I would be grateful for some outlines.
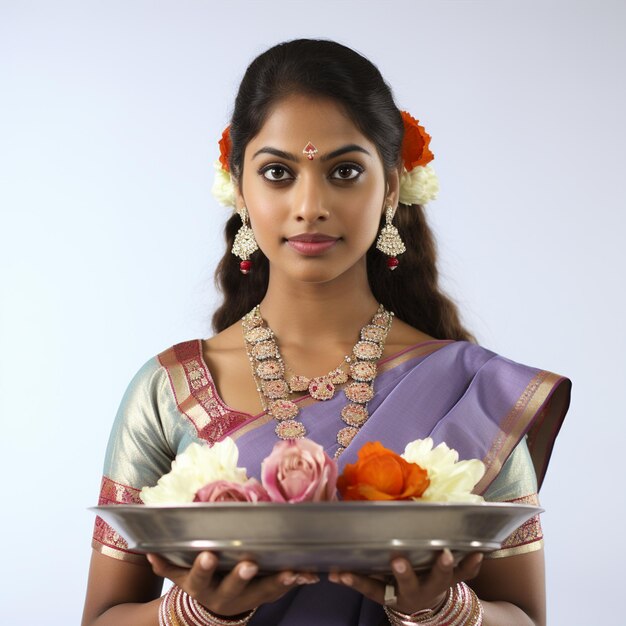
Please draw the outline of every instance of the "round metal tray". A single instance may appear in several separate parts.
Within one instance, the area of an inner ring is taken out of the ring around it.
[[[409,559],[415,569],[428,569],[440,549],[449,548],[457,561],[464,555],[474,551],[489,552],[497,549],[514,530],[543,509],[534,506],[503,503],[460,504],[458,503],[386,502],[330,502],[287,504],[271,503],[197,503],[177,506],[161,505],[104,505],[92,509],[124,537],[133,551],[159,553],[179,566],[189,566],[199,551],[210,550],[219,556],[221,569],[229,569],[241,559],[253,559],[262,571],[294,570],[303,571],[330,571],[336,569],[373,573],[389,573],[391,558],[401,555]]]

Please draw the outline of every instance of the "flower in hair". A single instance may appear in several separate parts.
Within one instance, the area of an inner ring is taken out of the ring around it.
[[[219,141],[219,149],[220,153],[219,158],[214,164],[216,172],[211,192],[218,202],[226,207],[236,208],[236,201],[235,188],[230,170],[229,161],[232,145],[230,137],[230,124],[224,130]]]
[[[235,208],[236,204],[235,187],[230,172],[224,169],[220,160],[215,162],[215,167],[216,173],[211,191],[213,195],[219,203],[226,207]]]
[[[431,137],[426,132],[423,126],[406,111],[401,111],[401,115],[404,127],[404,136],[401,149],[401,155],[405,169],[409,172],[418,166],[424,166],[434,159],[434,155],[429,147]]]
[[[218,143],[219,145],[220,153],[219,162],[223,171],[230,172],[229,160],[232,147],[232,143],[230,137],[230,124],[224,130],[220,139]]]
[[[408,205],[414,204],[425,205],[431,200],[436,198],[439,191],[439,183],[438,178],[433,168],[429,165],[415,167],[411,172],[404,170],[401,176],[401,180],[399,198],[400,203]]]
[[[403,167],[400,179],[400,190],[399,199],[400,203],[408,205],[416,204],[423,205],[436,198],[439,191],[439,182],[433,168],[429,164],[435,157],[429,147],[431,138],[418,121],[405,111],[401,111],[405,131],[401,149],[401,155]]]

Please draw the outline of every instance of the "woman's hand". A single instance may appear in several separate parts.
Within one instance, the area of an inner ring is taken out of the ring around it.
[[[254,579],[259,570],[256,564],[250,561],[240,561],[227,575],[217,574],[218,558],[212,552],[202,552],[196,558],[191,569],[174,566],[164,559],[154,554],[149,554],[148,559],[157,575],[171,580],[191,597],[212,612],[225,617],[236,615],[249,611],[264,603],[273,602],[296,586],[318,582],[319,578],[315,574],[286,571]]]
[[[479,572],[483,557],[482,553],[473,553],[467,556],[455,567],[452,553],[446,548],[440,555],[427,575],[418,576],[411,568],[410,562],[403,558],[395,558],[391,564],[395,582],[397,601],[391,608],[410,614],[425,609],[435,609],[443,603],[449,588],[459,582],[474,578]],[[377,578],[346,572],[338,572],[329,574],[329,580],[352,588],[379,604],[384,604],[386,583]]]

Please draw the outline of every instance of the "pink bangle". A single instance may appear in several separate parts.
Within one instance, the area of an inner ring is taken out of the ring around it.
[[[442,607],[435,611],[428,609],[409,614],[402,613],[388,607],[383,607],[392,626],[409,626],[413,624],[424,624],[428,626],[482,626],[483,611],[481,603],[471,588],[464,583],[459,583],[449,589],[446,599]]]
[[[245,626],[257,610],[255,608],[244,615],[232,618],[228,618],[216,615],[207,609],[177,586],[173,586],[162,599],[159,609],[159,626]]]

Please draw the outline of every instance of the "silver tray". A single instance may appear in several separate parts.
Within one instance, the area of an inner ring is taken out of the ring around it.
[[[178,566],[190,566],[199,551],[210,550],[219,556],[220,569],[229,569],[241,559],[252,559],[265,572],[291,569],[301,571],[329,571],[337,569],[373,573],[390,572],[390,559],[401,555],[409,559],[416,570],[428,569],[438,552],[446,547],[452,551],[457,561],[471,551],[489,552],[500,548],[502,543],[514,530],[544,509],[528,505],[501,503],[462,504],[392,501],[388,502],[330,502],[287,504],[273,503],[198,503],[183,505],[104,505],[91,508],[126,539],[132,551],[159,553]]]

